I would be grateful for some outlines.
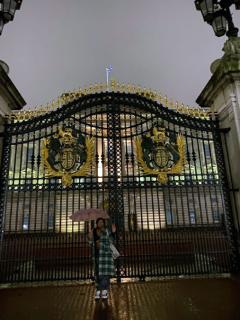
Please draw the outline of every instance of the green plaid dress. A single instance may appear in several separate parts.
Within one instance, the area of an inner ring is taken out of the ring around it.
[[[104,230],[100,236],[100,243],[99,252],[98,256],[96,257],[95,252],[94,240],[92,243],[92,255],[95,273],[96,275],[96,269],[98,269],[98,276],[107,276],[105,275],[111,276],[115,276],[115,270],[114,261],[112,256],[112,252],[110,248],[110,244],[112,240],[107,230]],[[97,257],[99,261],[95,261]],[[98,268],[96,268],[96,263],[98,266]]]

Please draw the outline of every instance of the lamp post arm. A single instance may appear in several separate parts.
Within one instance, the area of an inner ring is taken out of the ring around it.
[[[238,30],[239,32],[238,28],[235,27],[233,22],[232,15],[228,6],[227,8],[226,6],[225,11],[225,16],[228,22],[228,30],[226,34],[229,37],[237,37],[238,35]]]

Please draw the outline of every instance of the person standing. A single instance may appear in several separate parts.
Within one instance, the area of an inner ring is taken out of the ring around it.
[[[97,300],[101,298],[107,300],[110,286],[110,278],[115,275],[115,267],[111,249],[109,244],[113,241],[116,231],[116,227],[114,223],[112,226],[112,232],[110,233],[106,226],[104,218],[98,218],[96,221],[96,227],[91,230],[88,235],[88,240],[92,247],[92,255],[94,267],[95,275],[96,290],[95,299]]]

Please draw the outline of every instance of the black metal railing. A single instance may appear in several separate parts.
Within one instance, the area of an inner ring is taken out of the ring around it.
[[[92,278],[91,252],[86,237],[88,222],[73,222],[68,218],[75,210],[92,207],[101,207],[106,200],[111,218],[109,222],[117,223],[117,246],[121,254],[116,264],[117,277],[136,277],[140,278],[171,275],[236,272],[237,267],[236,241],[234,237],[234,230],[220,136],[217,121],[197,119],[177,113],[141,96],[130,94],[108,93],[85,96],[48,115],[21,122],[6,124],[1,172],[0,215],[1,222],[0,281],[5,282],[87,279]],[[89,175],[85,177],[75,177],[71,185],[65,188],[60,177],[47,177],[43,164],[42,151],[44,139],[53,136],[66,125],[72,127],[86,137],[94,138],[95,152]],[[143,174],[136,156],[136,138],[141,138],[159,123],[165,128],[167,138],[172,139],[180,134],[184,137],[186,162],[181,173],[169,175],[167,184],[160,183],[155,175]]]

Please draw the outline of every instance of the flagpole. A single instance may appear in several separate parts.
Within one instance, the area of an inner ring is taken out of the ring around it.
[[[106,68],[106,72],[107,86],[107,92],[109,89],[109,70],[110,69]]]
[[[110,79],[109,75],[112,70],[112,66],[110,64],[107,68],[106,66],[106,78],[107,86],[107,90],[108,92],[110,88],[109,87],[109,77]]]

